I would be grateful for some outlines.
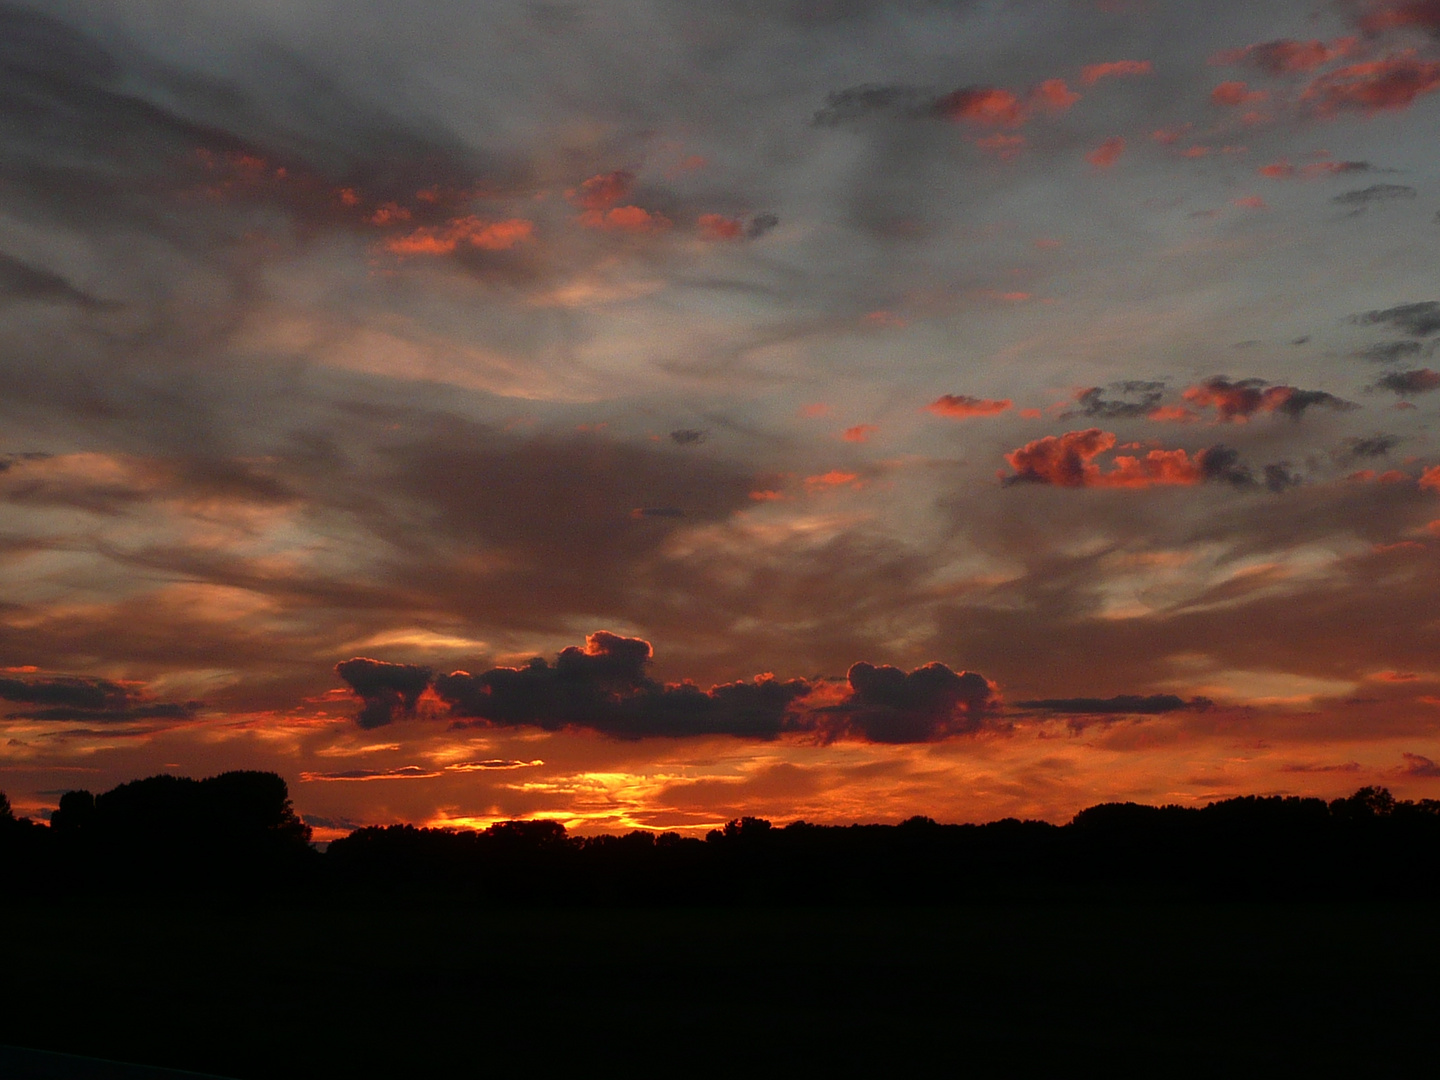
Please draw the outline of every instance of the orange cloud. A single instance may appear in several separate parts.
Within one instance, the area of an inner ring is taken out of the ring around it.
[[[379,226],[385,226],[411,220],[411,211],[395,202],[389,202],[380,206],[370,215],[366,219],[369,223]]]
[[[1094,167],[1098,169],[1108,169],[1114,165],[1124,153],[1126,146],[1126,140],[1120,136],[1115,136],[1107,140],[1087,155],[1087,161]]]
[[[1283,39],[1261,43],[1219,53],[1211,58],[1211,63],[1219,65],[1247,65],[1259,68],[1273,75],[1308,72],[1334,60],[1347,56],[1358,43],[1355,37],[1340,38],[1329,45],[1319,40],[1302,41]]]
[[[1348,110],[1370,113],[1409,107],[1417,98],[1440,89],[1440,61],[1422,61],[1413,49],[1377,60],[1345,66],[1315,78],[1301,98],[1311,103],[1319,115],[1329,117]]]
[[[807,488],[812,491],[820,491],[845,486],[860,486],[858,474],[845,472],[837,470],[832,470],[827,473],[806,477],[804,481]]]
[[[1369,469],[1364,469],[1348,475],[1346,480],[1356,482],[1370,482],[1384,484],[1402,483],[1410,479],[1404,472],[1395,469],[1379,472]]]
[[[984,87],[968,87],[953,92],[939,99],[936,106],[942,115],[954,121],[964,121],[993,126],[1019,126],[1026,119],[1026,112],[1020,99],[1009,90]]]
[[[1080,100],[1081,95],[1071,90],[1063,79],[1049,79],[1039,84],[1029,98],[1034,106],[1051,112],[1058,113],[1066,111]]]
[[[1244,81],[1227,81],[1216,86],[1211,92],[1210,99],[1216,105],[1226,107],[1239,107],[1257,104],[1268,99],[1268,92],[1261,90],[1251,90]]]
[[[1420,487],[1440,492],[1440,465],[1436,465],[1425,469],[1420,477],[1418,482]]]
[[[1232,204],[1240,208],[1253,209],[1266,209],[1267,205],[1263,198],[1258,196],[1245,196],[1232,199]]]
[[[842,438],[848,442],[860,443],[867,442],[872,435],[879,430],[878,425],[870,424],[863,424],[848,428],[842,434]]]
[[[581,223],[588,228],[639,233],[646,233],[662,231],[670,228],[671,222],[661,214],[651,212],[637,206],[627,205],[603,210],[595,209],[587,211],[580,216]]]
[[[874,326],[894,328],[898,329],[907,326],[908,322],[903,316],[887,310],[881,309],[864,314],[864,322]]]
[[[1144,488],[1154,486],[1186,486],[1201,483],[1205,478],[1204,454],[1192,457],[1184,450],[1152,450],[1143,457],[1118,454],[1107,472],[1094,460],[1116,446],[1117,437],[1112,433],[1092,428],[1036,440],[1006,455],[1005,459],[1015,472],[1006,482],[1029,482],[1065,487],[1112,488]]]
[[[729,218],[719,214],[708,213],[699,216],[697,221],[702,237],[708,240],[722,241],[738,239],[743,235],[743,224],[739,219]]]
[[[1081,82],[1088,86],[1106,78],[1128,76],[1148,75],[1154,73],[1151,61],[1120,60],[1122,61],[1103,62],[1085,66],[1081,73]]]
[[[473,216],[454,219],[443,227],[423,227],[405,235],[387,240],[384,245],[386,250],[399,255],[444,255],[452,253],[462,244],[493,251],[506,250],[533,239],[533,222],[519,218],[488,222]]]
[[[603,210],[617,203],[627,195],[633,186],[635,179],[634,174],[624,169],[596,175],[586,180],[577,188],[567,192],[567,198],[581,209],[594,211]]]
[[[1009,399],[991,400],[962,395],[945,394],[927,406],[927,410],[939,416],[957,419],[997,415],[1010,409],[1013,402]]]

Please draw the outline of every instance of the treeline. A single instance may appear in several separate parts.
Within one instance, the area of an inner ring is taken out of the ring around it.
[[[758,818],[740,818],[700,839],[638,831],[622,836],[575,837],[552,821],[508,821],[481,831],[391,826],[362,828],[318,851],[310,843],[310,830],[292,810],[283,778],[265,772],[230,772],[203,781],[162,775],[125,784],[98,796],[82,791],[66,793],[48,827],[14,817],[0,795],[0,873],[13,891],[85,895],[191,887],[395,899],[441,893],[480,902],[581,904],[888,903],[943,904],[983,900],[1440,898],[1440,800],[1398,801],[1384,788],[1367,787],[1344,799],[1246,796],[1195,808],[1105,804],[1085,809],[1066,825],[1008,819],[981,825],[943,825],[919,816],[897,825],[820,826],[799,822],[780,828]]]

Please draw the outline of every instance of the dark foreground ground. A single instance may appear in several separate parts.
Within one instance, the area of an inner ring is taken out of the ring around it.
[[[1397,1075],[1432,1057],[1440,993],[1440,906],[1422,903],[985,905],[949,908],[495,909],[454,903],[276,906],[152,900],[85,904],[25,903],[0,907],[0,1042],[251,1079],[576,1073],[699,1076],[738,1074],[1041,1075]]]

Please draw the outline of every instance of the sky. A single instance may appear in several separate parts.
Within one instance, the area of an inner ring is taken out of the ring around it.
[[[0,783],[19,813],[43,818],[63,794],[154,774],[273,769],[321,840],[373,823],[482,826],[509,818],[553,818],[580,832],[703,831],[740,815],[818,822],[1039,818],[1059,822],[1097,801],[1198,804],[1238,794],[1340,795],[1377,783],[1406,798],[1440,797],[1440,273],[1440,2],[1416,0],[1196,4],[1179,0],[494,0],[46,0],[0,3]]]

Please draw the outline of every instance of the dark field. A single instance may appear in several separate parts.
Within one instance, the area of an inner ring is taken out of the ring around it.
[[[5,906],[0,962],[5,978],[0,1042],[249,1078],[406,1077],[583,1072],[693,1075],[886,1072],[896,1075],[1199,1075],[1203,1074],[1392,1075],[1404,1062],[1432,1060],[1440,944],[1434,904],[986,905],[949,908],[499,908],[435,902],[425,905],[217,906],[214,901],[45,904]]]

